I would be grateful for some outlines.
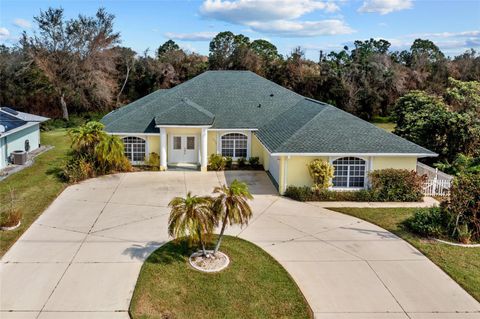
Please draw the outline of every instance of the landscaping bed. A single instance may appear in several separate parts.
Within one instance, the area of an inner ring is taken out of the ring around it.
[[[230,258],[230,265],[225,269],[216,273],[203,273],[192,268],[188,261],[190,255],[197,248],[190,248],[185,240],[167,243],[152,254],[145,262],[139,276],[130,307],[130,313],[132,318],[293,318],[313,318],[310,309],[297,285],[282,266],[260,248],[251,243],[235,237],[224,236],[221,250]]]
[[[427,257],[447,273],[454,280],[458,283],[469,293],[480,302],[480,248],[470,248],[447,245],[434,240],[418,236],[408,230],[404,225],[405,220],[411,218],[418,209],[414,208],[330,208],[331,210],[357,217],[377,225],[397,235],[410,243],[423,253]]]

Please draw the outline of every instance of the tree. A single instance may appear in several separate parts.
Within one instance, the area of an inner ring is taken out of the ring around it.
[[[265,62],[270,62],[279,58],[277,47],[268,41],[262,39],[258,39],[253,41],[250,45],[250,47],[254,53],[255,53],[264,59]]]
[[[100,169],[103,173],[125,167],[125,166],[129,166],[129,163],[125,156],[124,151],[124,145],[122,141],[118,136],[112,135],[106,135],[101,139],[95,147],[95,152],[96,158],[99,163]]]
[[[113,61],[113,45],[119,41],[119,34],[113,31],[113,15],[109,14],[103,9],[99,9],[94,17],[88,17],[81,15],[76,19],[64,21],[63,9],[56,9],[50,8],[46,11],[41,11],[39,16],[34,17],[39,33],[35,33],[33,37],[29,37],[24,33],[21,43],[39,69],[44,72],[56,94],[62,111],[63,118],[68,121],[69,113],[67,102],[75,98],[85,101],[83,103],[103,104],[111,102],[113,93],[116,88],[116,82],[108,75],[116,70]]]
[[[214,198],[212,207],[218,224],[222,220],[222,227],[213,253],[217,253],[220,247],[224,232],[227,224],[231,225],[236,224],[243,226],[247,224],[252,215],[252,211],[247,201],[249,199],[253,199],[253,197],[249,191],[247,185],[235,179],[229,186],[223,185],[220,187],[215,187],[214,193],[219,195]]]
[[[207,256],[206,245],[206,241],[213,231],[215,224],[215,218],[210,207],[211,203],[211,199],[207,197],[192,196],[190,191],[188,192],[185,198],[181,197],[176,197],[170,201],[168,205],[171,209],[168,224],[168,232],[171,237],[178,238],[188,236],[194,242],[200,244],[204,256]]]
[[[448,80],[449,84],[445,94],[446,100],[453,107],[455,111],[472,112],[476,114],[480,117],[480,82],[475,81],[471,81],[467,82],[456,80],[450,77]]]
[[[424,58],[430,63],[436,62],[445,57],[439,48],[432,41],[423,39],[415,39],[410,49],[410,50],[414,60],[418,60]]]
[[[166,53],[174,51],[180,50],[180,48],[174,41],[170,39],[161,45],[157,50],[157,57],[160,58]]]
[[[238,62],[238,57],[240,54],[239,50],[247,48],[249,44],[249,38],[241,34],[236,35],[229,31],[218,33],[212,40],[209,45],[210,52],[209,57],[209,64],[211,69],[228,69],[232,67],[233,63]],[[237,56],[237,61],[234,60],[235,53]]]
[[[121,87],[117,94],[116,101],[116,108],[120,105],[121,96],[124,91],[129,79],[130,74],[135,64],[135,60],[136,52],[129,48],[125,47],[117,47],[114,49],[118,52],[117,59],[117,70],[119,74],[126,74],[122,82]]]
[[[69,134],[71,138],[72,142],[71,146],[76,152],[87,155],[93,155],[95,152],[95,148],[101,141],[105,139],[107,135],[104,129],[105,126],[101,123],[95,121],[91,121],[83,125],[69,130]]]

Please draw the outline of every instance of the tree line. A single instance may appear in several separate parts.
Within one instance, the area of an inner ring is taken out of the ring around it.
[[[432,41],[424,39],[416,39],[408,51],[391,51],[389,41],[371,39],[364,41],[355,41],[352,48],[345,47],[339,52],[320,52],[318,61],[307,59],[303,50],[299,46],[286,56],[279,54],[275,45],[265,40],[252,40],[241,34],[234,34],[228,31],[217,34],[210,43],[208,57],[181,49],[174,41],[170,40],[161,45],[152,57],[147,51],[139,54],[130,48],[120,45],[120,34],[114,30],[114,16],[100,8],[94,16],[80,15],[76,18],[67,20],[62,9],[50,8],[33,17],[38,31],[32,34],[24,33],[15,47],[0,46],[0,105],[7,105],[26,111],[57,117],[68,118],[69,113],[96,112],[105,112],[137,99],[157,89],[173,87],[207,70],[250,70],[300,94],[330,103],[370,121],[378,116],[390,116],[397,98],[412,90],[424,90],[433,94],[444,95],[450,77],[464,81],[480,81],[480,57],[473,49],[453,58],[446,57]]]

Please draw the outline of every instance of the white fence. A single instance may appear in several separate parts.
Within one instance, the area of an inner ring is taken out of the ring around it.
[[[424,195],[429,196],[449,196],[451,184],[454,177],[450,175],[444,173],[435,168],[429,166],[421,163],[417,163],[417,175],[427,175],[427,180],[423,187],[424,191]]]

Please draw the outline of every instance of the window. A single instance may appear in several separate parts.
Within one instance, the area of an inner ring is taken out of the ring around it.
[[[181,148],[181,136],[174,136],[173,139],[173,149],[176,150],[180,150]]]
[[[227,156],[235,158],[247,157],[247,145],[248,139],[246,135],[239,133],[229,133],[221,137],[221,152],[222,156]]]
[[[123,139],[125,156],[132,162],[142,162],[145,160],[146,146],[145,140],[141,138],[132,136],[128,136],[130,137],[124,137]]]
[[[362,188],[365,186],[366,168],[366,161],[362,159],[353,157],[344,157],[334,160],[332,163],[335,169],[334,174],[333,181],[333,187],[344,188]]]
[[[187,139],[187,150],[194,150],[195,148],[195,137],[191,136],[188,136]]]

